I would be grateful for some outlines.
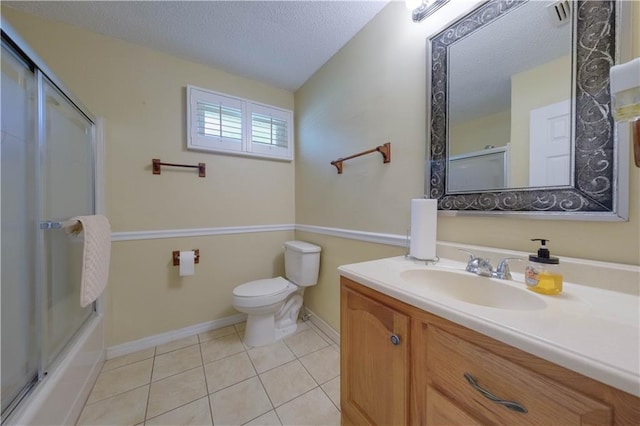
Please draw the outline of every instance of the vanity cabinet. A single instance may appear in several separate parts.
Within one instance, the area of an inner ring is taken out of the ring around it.
[[[341,404],[343,425],[477,425],[485,424],[578,425],[640,425],[640,398],[594,380],[375,291],[341,276]]]
[[[342,290],[341,318],[344,325],[341,329],[341,343],[344,344],[341,356],[341,371],[349,373],[341,377],[341,410],[356,424],[399,425],[408,424],[409,418],[408,412],[410,359],[408,350],[409,316],[360,293],[345,287]]]

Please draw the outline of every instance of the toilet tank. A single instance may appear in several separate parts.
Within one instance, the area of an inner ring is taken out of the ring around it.
[[[320,259],[320,247],[304,241],[289,241],[284,243],[285,255],[285,273],[288,280],[299,286],[305,287],[317,284],[318,278]]]

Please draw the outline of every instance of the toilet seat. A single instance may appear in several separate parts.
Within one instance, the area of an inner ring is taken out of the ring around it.
[[[238,286],[234,288],[233,293],[234,296],[243,297],[257,297],[269,295],[275,295],[286,290],[290,282],[280,276],[275,278],[256,280]]]
[[[285,300],[287,296],[297,290],[298,287],[294,284],[281,277],[276,278],[257,280],[240,285],[234,288],[233,293],[233,300],[234,306],[241,308],[248,308],[267,307],[273,304],[279,303]]]

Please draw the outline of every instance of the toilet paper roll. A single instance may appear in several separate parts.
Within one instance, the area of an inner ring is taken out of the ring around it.
[[[179,276],[189,276],[194,275],[195,269],[195,255],[194,251],[180,251],[179,258],[180,263],[179,264]]]
[[[433,199],[411,199],[411,224],[410,255],[418,259],[427,260],[436,258],[436,241],[437,219],[437,200]]]

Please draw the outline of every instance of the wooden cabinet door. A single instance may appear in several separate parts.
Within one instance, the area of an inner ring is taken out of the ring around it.
[[[343,285],[341,291],[341,405],[343,424],[372,425],[404,425],[409,423],[409,317],[387,306],[348,288]]]

